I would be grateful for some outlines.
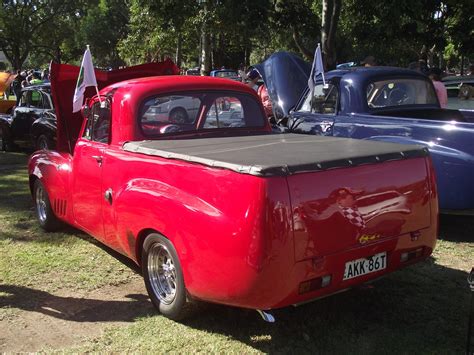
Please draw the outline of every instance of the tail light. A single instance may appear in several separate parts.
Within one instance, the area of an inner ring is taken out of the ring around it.
[[[424,249],[422,246],[421,248],[417,248],[417,249],[402,253],[400,257],[400,260],[403,264],[403,262],[407,262],[414,259],[421,257],[423,254]]]
[[[331,275],[326,275],[321,277],[305,281],[301,283],[300,282],[299,290],[299,294],[301,294],[316,290],[325,287],[329,285],[331,281]]]

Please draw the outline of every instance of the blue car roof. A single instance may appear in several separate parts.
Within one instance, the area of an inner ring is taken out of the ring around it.
[[[407,76],[414,77],[418,77],[424,79],[428,78],[425,74],[409,69],[402,68],[396,67],[391,67],[381,66],[379,67],[357,67],[342,69],[338,69],[330,71],[325,74],[325,79],[341,78],[347,75],[353,74],[357,76],[358,80],[369,81],[375,78],[380,77],[398,76],[399,77]]]

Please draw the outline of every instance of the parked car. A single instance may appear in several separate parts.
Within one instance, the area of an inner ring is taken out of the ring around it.
[[[442,79],[442,81],[446,87],[448,92],[448,97],[459,97],[463,99],[469,99],[474,98],[474,76],[467,75],[463,76],[448,76]]]
[[[62,123],[58,135],[55,106],[62,107],[63,103],[53,99],[58,93],[52,92],[50,83],[27,86],[22,91],[22,95],[19,105],[15,107],[11,116],[0,115],[0,150],[11,150],[18,144],[25,146],[32,146],[38,150],[45,149],[49,150],[56,149],[58,139],[63,145],[63,149],[68,136],[73,135],[80,129],[77,119]],[[99,87],[105,85],[109,76],[121,76],[125,75],[129,78],[172,74],[180,73],[173,61],[168,60],[163,62],[145,64],[129,68],[116,70],[96,71]],[[72,150],[71,143],[67,141],[67,149]],[[77,76],[70,79],[77,80]],[[70,80],[66,76],[63,80]],[[66,69],[65,73],[70,74]],[[71,91],[74,92],[74,86]]]
[[[293,132],[410,144],[422,144],[430,150],[435,167],[439,192],[439,204],[444,213],[474,214],[474,186],[472,179],[474,172],[474,112],[466,111],[441,109],[432,82],[423,74],[407,69],[384,67],[361,67],[331,71],[325,74],[326,86],[320,77],[311,97],[307,84],[310,69],[310,65],[291,53],[280,52],[275,54],[262,64],[257,67],[261,73],[273,102],[276,116],[281,121],[287,121],[289,129]]]
[[[258,310],[270,321],[267,310],[304,303],[375,279],[429,256],[435,246],[438,213],[433,170],[427,149],[417,146],[291,134],[273,134],[257,94],[247,86],[224,79],[182,76],[145,78],[115,82],[125,78],[108,76],[109,85],[101,90],[101,103],[96,96],[86,104],[80,131],[67,137],[76,145],[71,153],[65,144],[58,144],[59,151],[37,151],[29,160],[29,180],[39,224],[46,230],[55,230],[64,222],[87,232],[108,246],[129,257],[141,267],[147,290],[154,305],[167,317],[177,319],[183,316],[188,300],[199,300]],[[197,120],[183,123],[149,119],[146,112],[161,98],[199,100]],[[71,113],[73,80],[66,81],[60,64],[52,64],[52,84],[62,107],[58,112],[58,126],[76,119]],[[237,126],[221,125],[219,104],[237,107],[239,103],[242,124]]]
[[[214,70],[210,72],[210,76],[213,77],[224,78],[229,79],[240,82],[242,80],[237,71],[229,69],[220,69],[218,70]]]
[[[10,119],[4,116],[0,118],[0,125],[1,129],[0,136],[0,140],[5,143],[1,148],[5,150],[10,150],[17,144],[30,146],[32,145],[37,149],[54,149],[56,142],[56,118],[51,95],[49,83],[25,87],[22,91],[20,102],[14,108]]]

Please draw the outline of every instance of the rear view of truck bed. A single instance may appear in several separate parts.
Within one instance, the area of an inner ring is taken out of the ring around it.
[[[436,242],[438,208],[432,167],[427,149],[422,147],[326,137],[284,134],[166,141],[129,142],[123,146],[126,151],[207,166],[212,169],[223,169],[263,179],[266,189],[264,203],[266,212],[261,235],[254,236],[254,241],[260,238],[262,242],[252,244],[252,267],[257,270],[243,287],[238,296],[225,293],[217,297],[218,287],[212,297],[220,302],[249,308],[270,309],[303,302],[342,290],[378,277],[426,257],[431,254]],[[281,198],[282,178],[287,188],[288,201]],[[243,273],[247,266],[244,261],[238,271]],[[229,238],[227,243],[234,243],[234,238]],[[221,286],[222,280],[212,280]],[[285,222],[285,214],[289,215],[288,223]]]

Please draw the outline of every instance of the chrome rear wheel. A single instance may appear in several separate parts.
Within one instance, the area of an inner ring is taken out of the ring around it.
[[[156,233],[149,234],[143,243],[141,260],[142,262],[142,272],[147,290],[151,300],[155,307],[165,316],[171,319],[178,320],[183,318],[187,312],[187,301],[185,285],[181,266],[177,252],[172,242],[160,234]]]
[[[176,271],[173,260],[167,248],[160,243],[155,243],[151,248],[148,254],[148,272],[150,279],[150,283],[154,292],[161,302],[168,305],[172,303],[176,296]]]

